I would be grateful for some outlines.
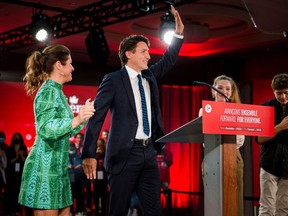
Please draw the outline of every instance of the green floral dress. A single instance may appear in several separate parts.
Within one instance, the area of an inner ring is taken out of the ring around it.
[[[39,209],[60,209],[67,206],[72,205],[72,199],[70,183],[68,172],[68,162],[69,138],[78,132],[83,128],[84,124],[72,129],[71,123],[74,116],[63,93],[61,85],[51,80],[47,80],[39,89],[34,101],[34,114],[36,121],[36,139],[32,148],[25,162],[19,197],[19,203],[22,205]]]

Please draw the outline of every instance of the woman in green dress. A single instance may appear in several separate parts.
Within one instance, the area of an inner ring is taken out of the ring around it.
[[[28,95],[32,97],[37,90],[34,100],[34,112],[36,131],[36,138],[33,146],[25,162],[22,178],[19,200],[19,204],[32,208],[35,216],[47,215],[52,216],[57,215],[66,216],[70,216],[70,205],[72,205],[72,199],[69,176],[67,168],[68,164],[69,138],[80,131],[83,127],[85,123],[95,112],[92,101],[91,103],[89,98],[80,110],[78,115],[75,117],[71,110],[63,93],[62,88],[63,84],[72,80],[72,73],[74,70],[70,52],[68,48],[62,45],[50,45],[42,51],[35,51],[27,58],[26,65],[26,73],[24,77],[25,87]]]

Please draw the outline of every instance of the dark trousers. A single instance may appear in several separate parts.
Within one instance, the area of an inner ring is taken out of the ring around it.
[[[20,212],[21,208],[20,204],[18,202],[18,197],[20,190],[21,177],[21,173],[13,173],[9,175],[7,175],[7,184],[5,188],[4,195],[4,213],[8,215],[13,214]]]
[[[4,196],[4,193],[6,185],[3,180],[1,173],[0,174],[0,215],[3,215],[4,214],[3,210],[4,206],[3,204],[4,198],[3,200]]]
[[[127,162],[125,166],[119,175],[115,175],[109,174],[108,178],[110,186],[110,199],[109,216],[127,216],[128,211],[133,191],[136,191],[142,208],[142,215],[147,216],[160,216],[162,211],[160,201],[160,180],[158,167],[156,159],[156,153],[152,144],[151,143],[146,147],[134,145],[128,157]]]
[[[78,170],[74,172],[75,178],[73,182],[71,182],[71,186],[73,198],[74,199],[75,197],[76,201],[76,212],[84,212],[84,179],[85,177],[83,171],[78,171]]]
[[[92,191],[91,187],[92,181],[90,179],[86,179],[86,177],[84,181],[85,181],[84,185],[85,183],[86,193],[85,199],[86,201],[86,208],[88,209],[92,209],[91,203],[92,197]]]
[[[103,180],[94,180],[94,203],[96,211],[97,212],[99,213],[101,210],[102,214],[105,214],[106,210],[107,198],[108,198],[107,183],[107,179]],[[99,204],[99,202],[101,198],[101,202]]]

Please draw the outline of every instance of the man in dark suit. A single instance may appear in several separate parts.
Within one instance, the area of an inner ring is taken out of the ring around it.
[[[110,188],[110,200],[109,215],[127,216],[130,200],[134,190],[138,194],[144,216],[161,216],[160,191],[160,180],[156,157],[156,151],[161,149],[163,145],[154,141],[164,135],[162,120],[159,102],[159,95],[157,81],[170,71],[176,61],[180,49],[183,42],[183,34],[184,26],[177,10],[171,5],[171,10],[175,18],[176,28],[174,36],[171,44],[161,59],[156,63],[148,68],[148,61],[150,60],[149,49],[150,44],[148,39],[141,35],[132,35],[127,37],[121,42],[119,50],[119,56],[123,67],[118,71],[106,75],[103,80],[99,88],[94,104],[96,111],[94,115],[89,121],[87,126],[82,154],[83,162],[83,167],[87,178],[92,179],[96,178],[96,162],[95,158],[96,152],[96,143],[108,110],[110,109],[112,119],[106,148],[106,153],[104,161],[104,167],[108,173],[108,177]],[[144,90],[141,91],[140,83],[142,83]],[[145,97],[142,97],[144,91]]]

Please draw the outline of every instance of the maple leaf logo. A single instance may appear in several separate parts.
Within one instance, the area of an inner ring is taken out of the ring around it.
[[[69,100],[70,104],[78,104],[79,98],[78,98],[74,95],[70,97],[69,96]]]

